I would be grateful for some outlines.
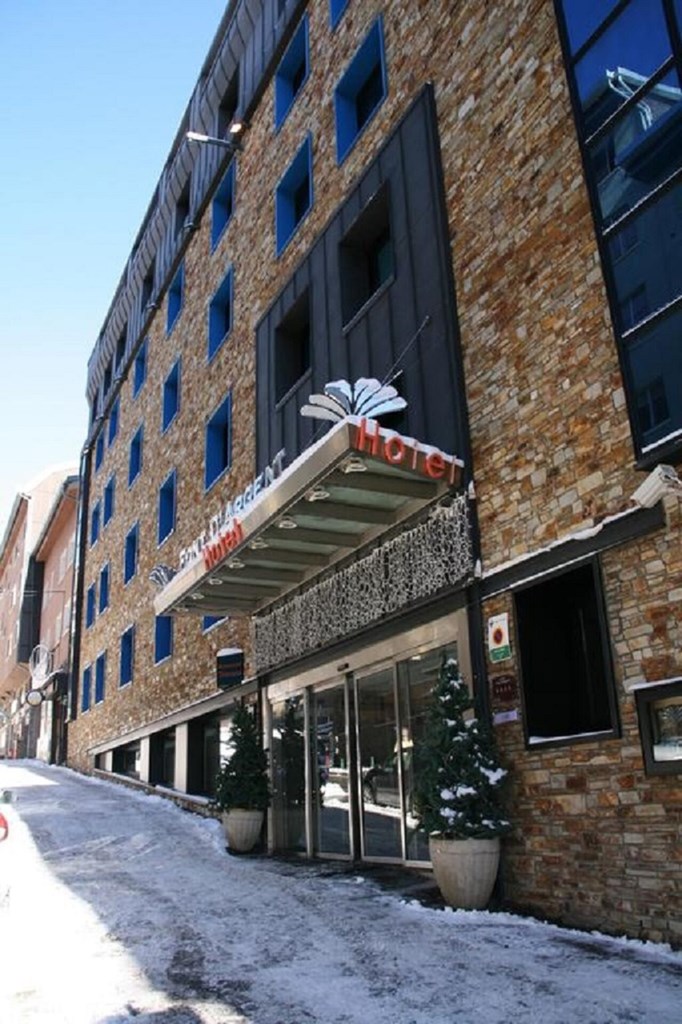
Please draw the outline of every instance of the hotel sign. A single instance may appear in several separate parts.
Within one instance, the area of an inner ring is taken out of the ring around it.
[[[351,437],[351,442],[356,451],[384,459],[388,464],[417,472],[433,480],[442,480],[451,485],[456,485],[461,475],[462,465],[461,460],[438,449],[424,446],[397,433],[383,433],[375,421],[363,418]]]
[[[187,547],[180,551],[180,570],[184,568],[202,555],[206,566],[209,569],[227,553],[235,548],[243,539],[241,524],[238,517],[246,511],[259,495],[281,475],[285,458],[285,450],[281,449],[270,464],[236,498],[229,500],[221,510],[211,518],[207,528]]]

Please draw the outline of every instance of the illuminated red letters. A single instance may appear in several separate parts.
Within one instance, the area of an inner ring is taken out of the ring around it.
[[[206,569],[211,569],[228,554],[236,548],[243,540],[243,531],[240,521],[234,518],[229,528],[222,531],[216,540],[205,545],[202,551],[203,559]]]
[[[398,434],[383,435],[377,423],[363,418],[355,431],[353,443],[357,450],[383,459],[392,465],[403,466],[435,480],[442,479],[453,485],[459,484],[461,475],[461,464],[459,460],[438,450],[422,448]]]

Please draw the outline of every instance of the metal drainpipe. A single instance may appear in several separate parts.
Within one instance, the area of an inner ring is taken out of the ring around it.
[[[69,680],[66,725],[77,717],[80,670],[80,658],[82,623],[82,611],[84,586],[85,553],[87,542],[87,525],[89,505],[89,495],[93,442],[89,442],[82,450],[80,468],[80,479],[76,539],[76,562],[72,586],[72,615],[68,654]],[[68,744],[68,727],[64,737],[63,760],[66,763]]]
[[[468,488],[468,502],[472,547],[472,554],[475,570],[474,578],[467,588],[467,616],[473,677],[473,691],[477,714],[486,721],[490,720],[491,711],[488,687],[487,668],[485,653],[485,632],[483,623],[481,583],[480,574],[482,563],[480,533],[475,487],[471,478]]]

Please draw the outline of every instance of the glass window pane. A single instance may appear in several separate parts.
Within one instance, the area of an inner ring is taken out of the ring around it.
[[[673,433],[682,431],[682,312],[677,312],[641,334],[628,345],[625,352],[635,405],[634,411],[638,424],[644,449]]]
[[[578,61],[575,67],[579,96],[584,113],[586,135],[592,134],[603,121],[617,110],[622,104],[671,54],[671,46],[660,0],[633,0],[586,54]]]
[[[620,331],[626,331],[655,311],[662,308],[682,294],[682,184],[664,194],[655,204],[646,209],[608,240],[617,297]]]
[[[590,156],[597,182],[600,213],[606,225],[632,207],[665,180],[682,164],[682,89],[678,73],[672,72],[651,88],[637,105],[627,111],[591,149]]]
[[[396,711],[392,669],[387,669],[357,681],[357,706],[359,739],[359,769],[362,774],[362,804],[363,856],[370,858],[402,858],[401,800],[399,779]]]
[[[653,742],[653,757],[655,761],[669,762],[674,761],[682,761],[682,697],[675,696],[670,698],[653,702],[650,707],[650,719]]]
[[[313,757],[315,762],[313,773],[313,797],[316,816],[316,829],[315,852],[348,855],[350,851],[349,806],[349,768],[346,726],[346,708],[345,685],[315,694],[313,724]]]
[[[620,0],[565,0],[562,4],[572,53],[576,52],[588,39]]]
[[[305,792],[305,716],[303,695],[295,695],[272,706],[272,739],[271,754],[273,770],[273,818],[275,847],[280,850],[306,851]]]

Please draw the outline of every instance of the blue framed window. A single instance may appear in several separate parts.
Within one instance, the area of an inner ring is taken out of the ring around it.
[[[147,374],[147,339],[145,338],[142,342],[134,361],[133,378],[133,398],[138,395],[145,382]]]
[[[182,310],[184,293],[184,264],[181,264],[177,271],[173,280],[169,288],[167,300],[167,324],[166,331],[168,335],[171,332]]]
[[[203,616],[202,623],[202,631],[205,632],[209,631],[212,627],[221,622],[225,620],[225,616],[206,615],[208,616]]]
[[[129,460],[128,483],[129,487],[133,484],[141,472],[143,460],[143,426],[141,425],[131,440],[129,452]]]
[[[113,366],[111,360],[105,368],[103,384],[103,396],[107,395],[110,389],[112,384],[113,370]]]
[[[139,540],[139,524],[136,523],[131,529],[126,536],[124,548],[124,584],[134,577],[137,571]]]
[[[207,491],[215,482],[218,478],[231,467],[231,391],[209,420],[206,427],[205,450],[205,487]]]
[[[120,643],[120,661],[119,684],[121,687],[132,682],[133,676],[135,643],[134,645],[135,631],[135,627],[131,626],[121,634]]]
[[[162,401],[162,433],[168,428],[178,413],[180,405],[180,360],[178,359],[171,370],[163,384]]]
[[[81,711],[85,712],[89,710],[91,698],[91,687],[92,669],[90,665],[84,668],[82,677],[81,698]]]
[[[103,652],[97,657],[95,665],[95,689],[94,700],[95,704],[100,703],[104,700],[105,690],[106,653]]]
[[[115,439],[118,432],[120,400],[117,398],[114,403],[111,410],[109,419],[108,440],[108,445],[111,446]]]
[[[115,506],[115,475],[111,475],[105,487],[103,497],[103,526],[106,526],[113,517]]]
[[[104,450],[105,441],[104,432],[102,431],[98,437],[95,450],[95,471],[97,472],[101,466],[104,455]]]
[[[171,616],[157,616],[155,620],[155,636],[154,655],[155,663],[159,663],[172,655],[173,643],[173,621]]]
[[[227,337],[232,327],[233,311],[233,272],[230,268],[210,303],[209,308],[208,343],[208,360],[212,359]]]
[[[91,517],[90,540],[91,545],[95,544],[99,538],[101,517],[101,507],[99,502],[97,502],[92,509]]]
[[[282,58],[275,74],[274,90],[275,129],[279,129],[308,77],[309,69],[308,18],[306,14],[302,19],[289,45]]]
[[[387,94],[387,86],[381,17],[373,25],[335,89],[334,97],[336,128],[337,160],[340,165],[351,150],[359,135],[377,111]]]
[[[232,160],[214,196],[212,203],[211,241],[212,250],[216,247],[232,216],[234,210],[236,161]]]
[[[87,590],[86,603],[86,628],[90,627],[94,624],[96,612],[96,584],[92,584]]]
[[[277,187],[275,194],[276,249],[279,256],[283,251],[312,205],[313,190],[312,185],[312,151],[311,136],[308,135]]]
[[[110,571],[108,562],[100,571],[99,596],[99,612],[101,613],[106,610],[109,604],[109,593]]]
[[[161,486],[159,490],[158,517],[158,544],[162,543],[172,532],[175,526],[176,504],[176,473],[174,469]]]
[[[330,24],[332,29],[334,29],[338,23],[348,4],[348,0],[330,0]]]

